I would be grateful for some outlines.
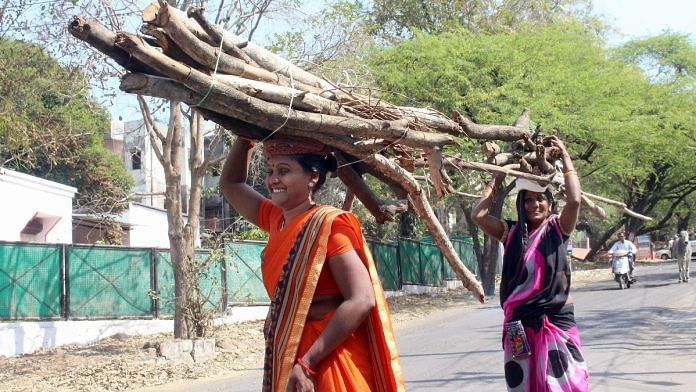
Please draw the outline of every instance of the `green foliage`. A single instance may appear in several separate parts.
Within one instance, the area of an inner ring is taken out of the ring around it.
[[[666,209],[679,198],[689,194],[694,176],[692,151],[695,147],[695,109],[693,92],[653,83],[637,66],[613,59],[595,34],[578,24],[557,24],[545,26],[524,26],[512,32],[493,34],[476,34],[465,30],[437,35],[418,34],[414,39],[375,53],[370,61],[378,86],[394,93],[385,99],[397,103],[407,103],[402,96],[414,98],[419,106],[431,106],[445,113],[457,110],[481,124],[511,124],[525,107],[530,108],[532,120],[546,132],[561,135],[576,159],[584,190],[621,200],[637,211],[648,214],[658,213],[658,205],[665,204],[660,213],[670,214]],[[471,156],[471,141],[466,140],[458,152]]]
[[[615,56],[628,64],[634,64],[638,66],[654,81],[666,84],[673,84],[683,87],[693,88],[696,75],[696,46],[689,35],[666,32],[656,36],[630,41],[615,51]]]
[[[90,98],[84,75],[79,71],[65,69],[35,45],[3,39],[0,43],[0,86],[0,155],[2,166],[77,187],[79,192],[77,206],[92,211],[118,213],[125,205],[127,195],[132,185],[132,180],[117,157],[103,147],[103,137],[109,126],[109,116],[105,109],[99,106]]]
[[[239,233],[239,238],[243,240],[255,240],[264,241],[268,239],[268,234],[259,228],[255,227],[247,231]]]
[[[440,34],[464,29],[474,32],[508,32],[517,29],[527,23],[542,25],[565,21],[575,21],[580,22],[596,31],[602,30],[604,25],[595,17],[591,16],[592,6],[589,0],[564,0],[560,1],[540,0],[508,1],[462,0],[429,1],[424,0],[374,0],[371,14],[374,26],[373,34],[388,41],[413,38],[417,33]]]

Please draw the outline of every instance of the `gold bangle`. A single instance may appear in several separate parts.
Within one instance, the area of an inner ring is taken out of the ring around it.
[[[493,190],[489,187],[486,187],[486,189],[483,194],[483,198],[487,198],[493,194]]]
[[[566,177],[573,174],[577,175],[577,171],[575,170],[570,170],[566,171],[563,175],[565,176],[563,177]]]

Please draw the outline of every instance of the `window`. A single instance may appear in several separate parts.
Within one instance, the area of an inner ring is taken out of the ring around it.
[[[142,166],[141,154],[140,150],[136,148],[132,148],[130,152],[131,152],[131,160],[132,170],[140,170]]]

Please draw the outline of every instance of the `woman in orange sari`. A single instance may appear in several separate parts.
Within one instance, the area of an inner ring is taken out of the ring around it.
[[[272,301],[264,330],[266,340],[263,391],[402,391],[404,386],[386,301],[377,273],[356,217],[350,213],[332,207],[315,205],[313,195],[325,181],[327,172],[336,170],[336,161],[324,144],[308,139],[280,137],[264,141],[264,153],[267,160],[266,185],[271,195],[270,201],[246,184],[249,159],[253,142],[240,138],[235,141],[225,163],[220,182],[220,188],[227,199],[239,214],[269,233],[269,241],[262,257],[262,270],[264,285]]]

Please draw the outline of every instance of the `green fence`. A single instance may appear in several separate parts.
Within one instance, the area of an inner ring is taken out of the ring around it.
[[[62,273],[62,245],[40,245],[12,243],[0,243],[0,319],[56,319],[62,317]]]
[[[0,319],[8,320],[21,319],[154,318],[173,315],[175,307],[174,275],[169,251],[155,248],[134,248],[94,246],[45,245],[0,242]],[[206,267],[199,270],[199,286],[207,309],[223,309],[229,304],[264,304],[270,302],[261,278],[261,255],[266,243],[246,241],[225,244],[224,251],[196,251],[196,264]],[[426,238],[420,240],[402,239],[397,242],[368,241],[384,290],[399,290],[405,284],[440,286],[445,279],[456,279],[455,275],[438,248]],[[478,276],[478,269],[470,238],[456,238],[451,241],[465,266]]]
[[[88,246],[75,246],[69,248],[67,281],[69,302],[68,314],[70,318],[99,318],[144,317],[152,315],[152,301],[149,291],[151,287],[151,254],[150,250],[121,248]]]
[[[205,300],[205,304],[204,309],[211,310],[217,308],[223,309],[224,273],[221,262],[223,256],[215,252],[207,250],[202,250],[195,253],[195,259],[198,266],[198,277],[200,290],[200,294]],[[169,250],[156,250],[156,286],[152,291],[156,300],[157,310],[157,316],[169,316],[174,315],[176,303],[174,272],[171,260],[171,256]]]
[[[270,301],[263,283],[261,276],[261,255],[265,246],[265,242],[235,242],[226,244],[227,293],[228,303],[244,304],[269,303]]]
[[[401,271],[401,263],[399,263],[398,247],[397,243],[386,243],[374,241],[370,241],[368,244],[376,265],[377,270],[383,287],[386,290],[400,290],[402,286]]]

